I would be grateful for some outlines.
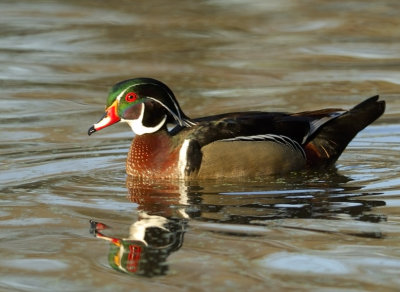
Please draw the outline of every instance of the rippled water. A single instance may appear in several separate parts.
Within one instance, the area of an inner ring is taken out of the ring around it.
[[[400,34],[399,3],[387,0],[366,5],[363,1],[246,1],[208,1],[39,1],[1,1],[0,6],[0,118],[0,240],[0,288],[9,291],[123,291],[130,289],[137,291],[177,290],[204,291],[245,290],[396,291],[400,284],[400,180],[399,175],[400,119]],[[109,86],[118,81],[135,76],[147,76],[161,79],[173,89],[186,113],[192,117],[229,111],[259,109],[274,111],[300,111],[333,106],[348,108],[368,97],[378,93],[387,103],[387,110],[384,116],[357,136],[340,158],[335,168],[318,172],[305,172],[258,181],[210,181],[186,183],[137,181],[126,178],[124,164],[132,134],[126,125],[114,126],[88,138],[87,128],[101,116]]]

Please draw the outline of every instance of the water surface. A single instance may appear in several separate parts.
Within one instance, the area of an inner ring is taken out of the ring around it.
[[[362,1],[246,1],[211,1],[107,1],[103,3],[96,1],[3,1],[0,5],[0,118],[0,239],[0,288],[9,291],[126,291],[162,291],[291,290],[393,291],[399,288],[400,252],[400,181],[399,176],[400,124],[400,81],[400,34],[397,1],[386,0],[367,5]],[[138,76],[146,76],[161,79],[173,89],[185,112],[192,117],[238,110],[300,111],[334,106],[348,108],[370,96],[380,94],[387,103],[387,110],[384,116],[357,136],[332,169],[250,181],[156,182],[132,180],[125,176],[125,158],[133,135],[126,125],[116,125],[87,138],[87,128],[101,117],[109,87],[117,81]],[[96,232],[113,243],[93,237]]]

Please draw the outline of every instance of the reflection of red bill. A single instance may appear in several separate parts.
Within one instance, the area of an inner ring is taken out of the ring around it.
[[[107,228],[108,228],[108,226],[102,223],[98,222],[96,222],[96,227],[95,225],[96,230],[103,230]]]
[[[103,117],[97,123],[90,127],[88,131],[88,135],[90,135],[97,131],[109,126],[115,123],[120,121],[120,117],[117,114],[117,100],[115,100],[114,103],[107,108],[105,113]]]
[[[103,229],[109,228],[107,225],[100,222],[95,222],[97,221],[90,220],[91,227],[92,231],[90,232],[94,233],[95,237],[98,238],[100,238],[109,241],[114,244],[118,246],[121,246],[120,239],[107,236],[100,232],[100,230],[105,230]]]

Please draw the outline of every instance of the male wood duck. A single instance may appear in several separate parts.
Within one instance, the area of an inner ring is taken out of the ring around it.
[[[185,115],[171,90],[160,81],[149,78],[136,78],[119,82],[111,88],[107,101],[105,113],[101,120],[89,128],[88,135],[120,121],[128,123],[135,134],[127,157],[126,170],[130,176],[145,178],[177,178],[182,179],[263,177],[270,175],[277,175],[312,167],[328,166],[333,164],[356,134],[382,115],[385,109],[385,101],[378,101],[379,95],[369,98],[347,111],[335,108],[296,113],[266,112],[257,111],[228,113],[192,119]],[[166,127],[171,124],[175,127]]]

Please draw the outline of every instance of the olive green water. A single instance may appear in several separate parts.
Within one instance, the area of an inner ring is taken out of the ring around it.
[[[397,291],[400,286],[400,123],[400,4],[396,1],[282,1],[150,1],[1,1],[0,9],[0,291],[187,291]],[[185,112],[192,117],[237,110],[300,111],[334,106],[348,108],[376,93],[387,101],[387,110],[384,116],[357,136],[332,170],[295,174],[268,180],[227,182],[213,181],[189,183],[126,181],[124,161],[133,135],[127,125],[115,125],[88,138],[86,129],[101,117],[109,87],[120,80],[140,76],[159,78],[173,89]],[[115,244],[93,237],[96,227],[99,234],[114,239]],[[89,219],[109,226],[103,230],[101,224],[90,226]]]

